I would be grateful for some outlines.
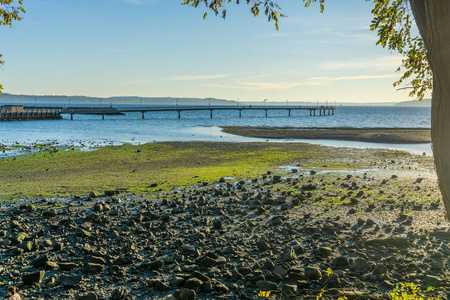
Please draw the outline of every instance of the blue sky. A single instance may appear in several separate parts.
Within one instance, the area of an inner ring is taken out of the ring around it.
[[[27,11],[23,20],[10,27],[0,27],[0,50],[6,63],[0,71],[0,80],[7,93],[47,95],[84,95],[97,97],[120,96],[164,97],[212,97],[231,100],[258,101],[267,98],[271,101],[318,101],[385,102],[410,100],[406,91],[396,91],[392,84],[401,74],[395,72],[401,61],[401,56],[375,45],[378,36],[369,30],[372,3],[361,0],[327,0],[325,13],[320,14],[317,5],[305,9],[300,0],[277,1],[289,17],[281,20],[279,32],[265,17],[254,18],[245,4],[229,6],[226,21],[211,14],[203,21],[204,7],[194,8],[181,5],[182,0],[25,0],[24,5]]]

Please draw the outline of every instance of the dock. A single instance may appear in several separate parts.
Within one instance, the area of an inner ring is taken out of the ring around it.
[[[210,118],[213,118],[213,111],[222,111],[231,110],[239,112],[239,117],[242,117],[242,111],[255,110],[265,111],[265,116],[268,117],[268,112],[272,110],[284,110],[288,112],[288,116],[291,116],[291,111],[296,110],[302,110],[309,111],[309,116],[325,116],[334,115],[335,106],[276,106],[254,105],[241,105],[234,106],[230,105],[226,106],[212,105],[199,106],[187,105],[183,106],[175,105],[170,106],[149,106],[123,107],[119,108],[113,107],[70,107],[61,109],[61,114],[69,114],[72,120],[74,119],[74,115],[79,114],[90,114],[101,115],[104,120],[106,115],[122,115],[131,112],[140,112],[142,116],[142,119],[145,119],[145,113],[150,112],[168,112],[172,111],[178,113],[178,118],[180,119],[183,111],[209,111]]]
[[[177,105],[165,106],[158,106],[114,107],[110,106],[106,107],[43,107],[33,106],[11,105],[0,106],[0,121],[36,120],[62,119],[62,114],[69,114],[72,121],[75,115],[101,115],[103,120],[108,115],[122,115],[133,112],[140,112],[143,120],[146,112],[176,112],[180,120],[183,111],[208,111],[211,119],[214,111],[234,111],[238,112],[238,116],[242,117],[242,111],[265,111],[265,117],[268,117],[269,111],[276,110],[282,110],[287,111],[287,115],[291,117],[291,111],[298,110],[308,111],[310,116],[327,116],[334,115],[335,106],[286,106],[246,105],[228,105],[224,106],[216,105],[206,105],[202,106],[188,105],[181,106]]]
[[[113,107],[109,106],[111,107],[71,107],[65,108],[61,110],[61,114],[68,114],[71,116],[71,120],[73,120],[73,116],[76,114],[95,115],[101,115],[103,120],[104,118],[105,120],[105,115],[122,115],[126,114],[117,108]]]
[[[37,107],[17,105],[7,105],[0,107],[0,121],[16,121],[39,120],[49,120],[62,119],[61,112],[62,108],[58,107]]]

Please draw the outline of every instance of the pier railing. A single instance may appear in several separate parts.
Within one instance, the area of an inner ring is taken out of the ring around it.
[[[335,106],[290,106],[288,105],[284,106],[280,105],[278,106],[270,105],[272,106],[262,105],[238,105],[234,106],[232,105],[224,106],[214,105],[192,106],[184,106],[175,105],[171,106],[160,107],[156,106],[148,107],[141,106],[120,108],[119,110],[122,112],[141,112],[144,119],[145,112],[168,111],[174,111],[178,112],[178,118],[181,118],[181,111],[210,111],[210,117],[213,118],[213,111],[218,110],[232,110],[239,111],[239,117],[242,117],[242,110],[261,110],[265,111],[265,115],[267,118],[269,110],[287,110],[290,117],[291,115],[291,110],[306,110],[310,112],[310,116],[316,116],[316,111],[319,111],[318,115],[334,115]]]
[[[25,107],[20,110],[16,110],[0,109],[0,121],[23,120],[51,119],[61,119],[61,108],[33,108]]]
[[[316,112],[320,115],[334,115],[335,106],[297,106],[281,105],[277,106],[273,105],[224,105],[172,105],[170,106],[144,106],[108,107],[69,107],[62,109],[61,114],[70,114],[72,120],[75,114],[93,114],[102,115],[103,120],[106,115],[118,115],[130,112],[141,112],[143,120],[145,117],[145,112],[154,112],[171,111],[178,112],[178,118],[181,118],[181,112],[186,111],[210,111],[210,117],[213,118],[213,111],[220,110],[232,110],[239,111],[239,117],[242,117],[242,111],[247,110],[264,110],[267,118],[269,110],[287,110],[290,117],[292,110],[308,110],[311,116],[316,116]]]
[[[4,109],[0,109],[0,120],[38,119],[53,118],[61,118],[61,114],[69,114],[72,120],[75,114],[90,114],[101,115],[104,120],[105,115],[122,115],[131,112],[140,112],[144,118],[146,112],[152,112],[173,111],[178,113],[178,119],[183,111],[209,111],[212,119],[214,111],[223,110],[233,110],[239,112],[239,117],[242,117],[242,111],[251,110],[264,110],[266,118],[270,110],[286,110],[291,117],[291,110],[304,110],[309,111],[310,116],[317,116],[334,115],[335,106],[303,106],[281,105],[192,105],[172,105],[170,106],[148,106],[98,107],[68,107],[64,108],[42,107],[23,107],[23,109],[14,109],[8,110]]]
[[[158,111],[197,110],[304,110],[335,109],[334,106],[292,106],[287,105],[285,106],[277,106],[273,105],[269,106],[261,105],[220,105],[174,105],[170,106],[144,106],[122,107],[117,109],[123,112],[130,112],[153,111]]]

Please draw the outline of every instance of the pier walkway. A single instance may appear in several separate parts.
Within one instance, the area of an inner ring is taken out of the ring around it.
[[[186,105],[182,106],[176,105],[170,106],[147,106],[125,107],[115,108],[117,107],[69,107],[61,110],[61,114],[70,114],[72,121],[75,114],[91,114],[102,115],[103,120],[106,115],[122,115],[129,112],[140,112],[144,120],[146,112],[152,112],[173,111],[178,113],[178,118],[181,118],[181,113],[184,111],[210,111],[210,118],[212,118],[214,111],[234,110],[239,112],[239,117],[242,117],[242,111],[247,110],[260,110],[265,111],[265,115],[267,118],[269,110],[286,110],[291,117],[291,110],[302,110],[309,111],[309,116],[319,116],[334,115],[335,106],[277,106],[255,105],[240,105],[234,106],[230,105],[226,106],[213,105],[197,106],[193,106]]]
[[[45,120],[62,119],[61,115],[60,117],[61,108],[55,107],[30,107],[19,105],[6,105],[0,107],[0,121],[14,121],[37,120]]]

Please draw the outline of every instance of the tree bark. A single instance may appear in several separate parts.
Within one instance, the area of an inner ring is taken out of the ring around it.
[[[432,100],[431,123],[432,144],[436,170],[443,201],[447,213],[447,217],[450,221],[450,0],[410,0],[410,2],[414,17],[427,50],[427,55],[433,74],[433,89]]]

